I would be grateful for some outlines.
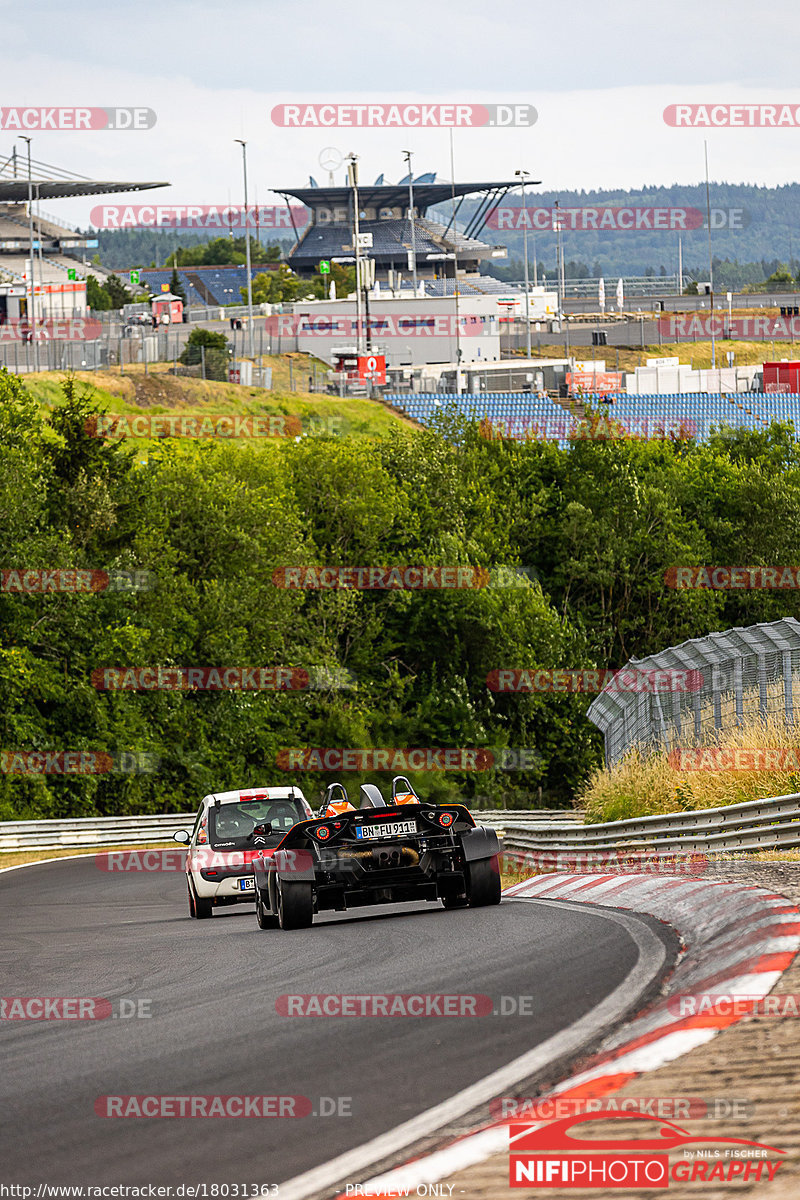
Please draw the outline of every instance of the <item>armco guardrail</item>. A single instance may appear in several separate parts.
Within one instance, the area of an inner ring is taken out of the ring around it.
[[[582,813],[554,810],[474,810],[477,821],[503,830],[506,849],[556,851],[638,849],[646,848],[653,853],[672,854],[677,850],[780,849],[800,846],[800,793],[700,811],[673,813],[592,825],[581,824]],[[0,822],[0,851],[120,845],[171,840],[178,829],[190,830],[194,822],[193,812],[140,816]]]
[[[502,821],[505,824],[518,824],[522,823],[536,827],[568,824],[570,828],[578,825],[582,825],[585,814],[584,810],[533,810],[471,809],[472,813],[476,820],[484,824],[496,824]]]
[[[0,822],[0,852],[15,850],[76,848],[107,845],[141,844],[148,842],[171,841],[175,832],[180,829],[191,831],[195,818],[195,813],[176,813],[139,816],[21,821]]]
[[[194,812],[137,816],[66,819],[52,819],[0,822],[0,852],[15,850],[76,848],[107,845],[141,844],[146,842],[171,841],[175,832],[180,829],[191,830],[195,817]],[[531,822],[548,824],[552,821],[571,817],[580,821],[582,814],[577,812],[550,810],[491,810],[492,820],[502,818],[505,823],[524,821],[527,827]],[[476,813],[477,819],[483,821],[484,813]]]
[[[510,850],[567,852],[630,849],[645,849],[654,854],[672,855],[677,850],[685,851],[790,848],[800,846],[800,793],[704,810],[657,815],[635,819],[587,825],[509,819],[509,814],[481,812],[480,821],[504,829],[504,846]]]

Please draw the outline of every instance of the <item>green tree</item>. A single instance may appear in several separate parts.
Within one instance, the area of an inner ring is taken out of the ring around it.
[[[281,264],[276,271],[258,273],[252,280],[253,304],[269,303],[275,304],[296,300],[301,294],[306,294],[309,290],[308,283],[296,276],[286,264]],[[247,300],[247,288],[240,288],[243,300]]]
[[[187,300],[185,291],[176,267],[173,268],[169,286],[170,292],[181,299],[185,308],[187,305]]]
[[[220,381],[226,380],[231,348],[225,334],[201,328],[192,329],[179,361],[185,365],[205,364],[205,378]]]
[[[86,287],[87,305],[94,311],[106,311],[112,308],[111,301],[107,291],[100,285],[96,277],[88,273],[86,281]]]
[[[126,304],[133,302],[134,297],[132,292],[124,286],[117,275],[111,274],[104,285],[104,289],[108,295],[111,309],[120,309]]]
[[[787,265],[781,264],[766,280],[766,284],[768,288],[780,285],[790,285],[794,282],[792,274]]]

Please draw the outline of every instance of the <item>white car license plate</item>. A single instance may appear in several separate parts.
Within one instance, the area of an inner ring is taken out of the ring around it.
[[[243,877],[238,880],[238,884],[239,890],[245,891],[254,889],[254,876],[246,876],[248,877]]]
[[[381,822],[374,825],[363,825],[355,827],[357,838],[364,840],[370,840],[388,837],[396,837],[416,833],[416,822],[412,820],[405,821]]]

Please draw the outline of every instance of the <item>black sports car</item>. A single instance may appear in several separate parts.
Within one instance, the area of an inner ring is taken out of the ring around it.
[[[367,783],[360,787],[360,807],[352,805],[342,784],[330,784],[317,818],[297,823],[269,855],[256,856],[253,861],[257,920],[260,928],[296,929],[311,926],[314,913],[387,903],[441,900],[445,908],[492,905],[500,902],[499,842],[495,830],[477,825],[465,805],[455,804],[436,805],[421,801],[404,777],[393,780],[391,804],[387,804],[377,786]],[[269,834],[267,827],[257,827],[253,834]]]

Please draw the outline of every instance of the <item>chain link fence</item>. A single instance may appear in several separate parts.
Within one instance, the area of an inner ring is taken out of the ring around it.
[[[644,659],[631,659],[614,680],[610,681],[588,709],[588,717],[604,733],[606,766],[612,766],[633,749],[646,754],[708,744],[723,730],[731,730],[758,715],[765,724],[773,720],[791,726],[800,715],[800,622],[791,617],[773,622],[735,629],[691,640]],[[630,689],[625,690],[627,675]]]

